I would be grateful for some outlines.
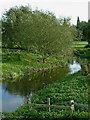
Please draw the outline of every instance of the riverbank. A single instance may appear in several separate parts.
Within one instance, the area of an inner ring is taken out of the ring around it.
[[[46,63],[43,63],[42,57],[41,55],[32,53],[24,50],[12,49],[2,49],[2,80],[11,79],[15,79],[19,77],[23,77],[25,75],[29,75],[33,73],[34,72],[45,70],[52,68],[55,68],[60,66],[60,67],[68,63],[64,63],[66,62],[60,59],[57,58],[59,57],[51,56],[47,56],[46,61]],[[75,50],[76,48],[75,53],[75,60],[77,57],[80,63],[81,61],[81,59],[87,59],[89,62],[90,58],[90,49],[84,47],[89,43],[85,42],[82,42],[82,41],[80,42],[75,42]],[[73,57],[72,59],[74,59]]]
[[[33,73],[34,72],[45,70],[52,68],[55,68],[61,66],[59,65],[63,65],[63,61],[61,61],[55,57],[53,56],[47,56],[46,61],[46,63],[43,63],[42,58],[42,56],[37,54],[31,53],[27,51],[21,50],[7,49],[3,49],[2,56],[2,71],[3,73],[2,78],[3,80],[8,79],[14,79],[20,76],[23,77],[25,75],[29,75]]]
[[[89,83],[87,74],[81,71],[80,71],[76,73],[71,75],[67,75],[63,80],[59,81],[47,86],[47,87],[43,89],[38,91],[34,97],[31,99],[32,103],[46,103],[47,101],[47,97],[50,97],[51,101],[51,104],[60,105],[69,105],[70,100],[72,100],[72,99],[77,103],[83,104],[88,106],[88,95]],[[75,111],[72,117],[71,112],[71,110],[63,110],[51,109],[51,113],[47,112],[47,109],[43,108],[40,108],[34,107],[32,111],[30,111],[26,103],[20,107],[14,112],[9,113],[11,112],[4,113],[5,117],[7,118],[14,119],[12,118],[25,119],[30,119],[34,120],[36,119],[40,120],[40,119],[44,120],[49,119],[49,120],[56,119],[61,119],[59,118],[66,119],[70,119],[68,120],[75,119],[83,119],[90,120],[88,119],[89,115],[89,111],[87,108],[81,107],[75,107]],[[80,52],[76,58],[79,58],[77,59],[82,60],[87,59],[88,62],[89,60],[89,47],[88,49],[86,48],[85,47],[87,43],[85,42],[76,42],[79,43],[74,45],[76,45],[77,53]],[[50,62],[45,62],[47,63],[43,65],[47,65],[47,67],[49,63],[51,68],[51,59],[52,58],[54,65],[58,65],[56,64],[59,63],[57,59],[55,58],[53,59],[51,56],[51,58],[48,58],[49,59],[48,61]],[[34,63],[33,60],[36,60],[36,57],[38,60],[37,54],[35,59],[35,56],[31,57],[30,58],[30,53],[27,55],[30,60],[32,57],[32,64]],[[39,59],[41,61],[37,62],[37,64],[40,63],[41,65],[42,61],[42,57],[41,60],[39,55]],[[22,56],[20,59],[22,60]],[[26,52],[25,55],[27,54]],[[29,63],[28,61],[27,63]],[[24,61],[25,63],[25,60]],[[18,62],[19,64],[19,61]]]
[[[47,56],[46,61],[47,62],[43,63],[43,60],[41,55],[32,53],[24,50],[12,49],[2,49],[2,80],[4,80],[8,79],[8,80],[12,79],[12,80],[17,78],[18,77],[23,77],[25,75],[29,75],[35,72],[37,72],[50,69],[52,68],[56,68],[61,67],[67,64],[67,62],[65,63],[66,62],[60,59],[59,61],[59,58],[54,56]]]
[[[63,105],[67,106],[70,105],[70,100],[72,100],[72,99],[77,103],[83,104],[88,106],[88,90],[89,86],[88,82],[88,76],[80,71],[76,73],[71,75],[67,75],[63,80],[59,81],[47,86],[47,87],[43,89],[38,91],[34,97],[32,98],[31,102],[33,103],[42,104],[46,104],[47,102],[47,98],[50,97],[51,101],[50,100],[51,104],[58,105]],[[63,118],[61,119],[66,119],[70,120],[73,119],[77,119],[79,120],[81,117],[81,119],[85,119],[89,120],[88,118],[89,112],[87,108],[81,107],[75,107],[75,110],[73,115],[72,117],[71,110],[65,110],[55,109],[51,109],[51,112],[48,112],[48,110],[44,108],[35,107],[34,106],[32,111],[31,112],[26,104],[24,104],[24,105],[20,107],[14,112],[4,113],[5,117],[9,119],[17,118],[18,119],[26,119],[30,120],[30,119],[34,120],[36,119],[40,120],[40,119],[44,120],[49,119],[49,120],[58,119]]]

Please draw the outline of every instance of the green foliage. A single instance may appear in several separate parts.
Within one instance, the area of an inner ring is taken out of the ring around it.
[[[81,59],[85,59],[90,60],[90,50],[88,49],[84,50],[80,50],[76,51],[76,54],[80,56]]]
[[[80,22],[79,16],[77,19],[77,26],[76,26],[78,33],[77,39],[80,41],[88,41],[89,44],[90,42],[89,43],[90,40],[90,24],[89,26],[90,22],[89,20],[88,22],[82,21]]]
[[[87,100],[88,96],[88,78],[87,76],[83,76],[82,77],[81,72],[77,73],[73,75],[70,75],[66,76],[64,80],[60,81],[48,86],[48,87],[42,90],[40,90],[32,100],[33,103],[46,103],[47,101],[47,97],[50,97],[51,99],[51,104],[61,105],[65,104],[63,105],[69,105],[69,103],[71,99],[75,100],[75,102],[79,103],[88,104],[88,98]]]
[[[11,78],[9,79],[13,78],[13,79],[19,76],[24,76],[24,75],[29,73],[30,74],[34,72],[39,70],[40,69],[46,68],[50,68],[54,66],[58,66],[58,65],[62,64],[62,61],[57,58],[54,56],[47,56],[46,62],[44,65],[42,62],[42,56],[38,54],[34,54],[30,52],[24,50],[10,49],[2,49],[2,64],[3,62],[2,66],[3,70],[2,68],[3,75],[1,76],[4,78]]]
[[[73,25],[71,27],[71,31],[73,35],[73,40],[76,41],[81,41],[81,40],[83,36],[82,31],[75,28],[77,27]]]
[[[77,18],[77,29],[81,28],[80,27],[80,20],[78,16]]]
[[[77,72],[79,73],[74,73],[76,74],[66,76],[64,80],[54,83],[46,87],[46,88],[39,91],[36,94],[33,98],[32,101],[32,103],[42,103],[46,104],[47,102],[47,97],[50,97],[51,99],[51,104],[60,105],[70,105],[70,100],[74,99],[75,101],[75,102],[83,104],[88,105],[88,86],[89,88],[88,81],[88,77],[83,75],[83,77],[81,72]],[[5,117],[11,119],[9,118],[20,119],[30,119],[34,120],[36,119],[40,120],[40,119],[44,120],[48,119],[50,120],[57,119],[61,119],[59,118],[70,120],[77,119],[77,120],[81,119],[85,119],[89,120],[88,117],[89,112],[87,108],[79,107],[75,106],[75,110],[73,115],[72,117],[71,110],[69,110],[51,109],[51,112],[47,112],[49,111],[45,108],[44,108],[33,107],[33,110],[31,112],[26,104],[25,103],[24,105],[20,107],[14,112],[9,113],[4,112]]]
[[[83,21],[82,20],[80,24],[80,28],[79,28],[81,32],[82,30],[83,38],[82,36],[82,41],[89,41],[87,40],[88,36],[88,23]]]
[[[75,41],[75,46],[73,46],[77,49],[85,49],[85,46],[89,45],[88,44],[88,42],[86,41]]]
[[[28,7],[27,6],[25,7],[21,6],[21,7],[12,8],[8,11],[6,12],[5,16],[3,16],[2,24],[3,26],[3,46],[10,48],[18,48],[25,49],[32,52],[41,54],[44,59],[46,59],[48,53],[49,55],[54,54],[60,56],[60,59],[63,59],[69,57],[67,56],[71,56],[73,49],[72,45],[73,39],[73,35],[71,31],[70,24],[69,20],[71,19],[67,18],[62,19],[63,22],[60,23],[61,20],[58,19],[53,14],[48,11],[49,12],[45,12],[37,10],[33,11]]]
[[[75,42],[75,49],[76,49],[75,53],[78,57],[79,55],[79,58],[85,60],[83,59],[88,59],[86,60],[90,61],[90,49],[88,48],[86,48],[84,47],[88,45],[88,42],[84,41],[78,41],[80,42]]]
[[[90,45],[90,19],[88,22],[88,37],[87,35],[88,38],[88,42],[89,44]],[[90,46],[89,45],[89,48],[90,48]]]

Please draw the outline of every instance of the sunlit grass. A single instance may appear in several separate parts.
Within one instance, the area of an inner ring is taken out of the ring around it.
[[[81,58],[79,59],[85,59],[90,60],[90,48],[85,48],[88,44],[88,42],[86,41],[75,41],[75,50],[76,48],[75,54]]]
[[[2,56],[2,68],[3,76],[1,77],[6,78],[15,78],[19,76],[23,76],[25,74],[34,72],[41,68],[50,68],[50,67],[58,65],[60,61],[59,60],[59,59],[54,58],[56,57],[48,56],[46,59],[46,63],[43,63],[42,57],[41,55],[32,53],[27,51],[21,50],[7,49],[3,49]]]
[[[88,42],[86,41],[75,41],[75,47],[76,49],[80,49],[81,47],[81,49],[85,47],[87,44],[88,46]]]

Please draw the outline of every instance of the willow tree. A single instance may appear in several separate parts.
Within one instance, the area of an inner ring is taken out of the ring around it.
[[[3,14],[2,19],[2,28],[3,36],[2,34],[3,43],[2,44],[4,47],[13,48],[16,46],[20,47],[18,46],[20,45],[18,39],[16,39],[17,37],[17,32],[21,31],[20,30],[18,26],[21,21],[24,14],[29,14],[27,13],[31,10],[29,9],[31,8],[22,6],[20,7],[10,8],[9,11],[7,11]]]
[[[72,46],[73,36],[71,30],[70,25],[67,18],[66,20],[64,17],[63,23],[65,24],[61,24],[59,19],[56,18],[54,14],[48,11],[48,12],[39,11],[39,10],[32,11],[32,9],[27,9],[26,8],[27,12],[23,12],[21,8],[23,8],[21,7],[19,8],[14,9],[16,10],[11,9],[13,10],[13,14],[11,15],[13,18],[13,22],[11,18],[10,17],[6,19],[5,23],[9,24],[7,23],[8,19],[10,19],[11,20],[10,23],[12,26],[12,31],[9,30],[8,32],[12,32],[12,35],[8,34],[9,41],[12,45],[13,47],[17,46],[18,48],[21,47],[22,49],[26,49],[26,50],[34,52],[42,55],[43,61],[44,63],[48,53],[48,55],[55,55],[60,56],[60,59],[62,59],[66,58],[72,54]],[[6,33],[5,34],[7,37]],[[18,14],[18,18],[17,16]],[[8,25],[7,26],[8,28]]]

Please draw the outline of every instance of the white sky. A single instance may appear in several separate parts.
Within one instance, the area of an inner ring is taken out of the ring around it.
[[[88,1],[90,0],[0,0],[0,18],[2,14],[5,10],[7,10],[12,7],[17,6],[19,6],[24,5],[24,6],[29,4],[32,8],[32,9],[36,9],[34,8],[38,7],[38,9],[41,9],[45,11],[48,10],[54,13],[55,13],[55,14],[58,18],[61,17],[71,17],[71,22],[74,24],[76,24],[77,18],[77,16],[79,16],[81,21],[88,21]]]

